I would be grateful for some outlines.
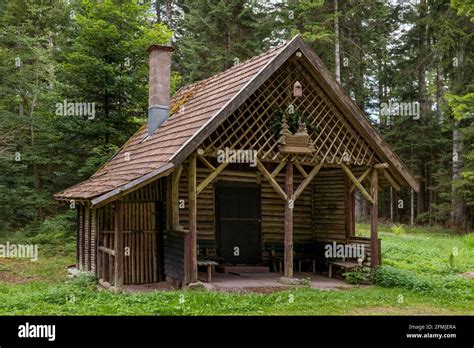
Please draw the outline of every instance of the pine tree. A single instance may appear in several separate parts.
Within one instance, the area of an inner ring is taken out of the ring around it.
[[[55,53],[52,43],[56,37],[56,28],[66,22],[63,6],[59,5],[22,1],[5,3],[0,16],[0,78],[0,111],[2,115],[0,123],[0,205],[0,228],[17,227],[43,217],[52,207],[52,200],[49,192],[54,184],[51,170],[52,160],[50,154],[51,145],[55,138],[52,104],[57,95],[53,87],[56,82],[55,70],[57,66],[54,59]]]
[[[179,23],[179,30],[177,34],[178,63],[185,82],[191,82],[203,79],[222,71],[257,54],[266,50],[269,44],[268,39],[271,35],[270,17],[264,6],[255,1],[243,0],[188,0],[183,6],[183,15]]]

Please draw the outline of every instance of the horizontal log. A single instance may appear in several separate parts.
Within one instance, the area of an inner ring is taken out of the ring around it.
[[[115,256],[115,251],[111,249],[107,248],[103,246],[99,246],[98,249],[100,251],[110,255]]]
[[[386,163],[381,163],[379,164],[375,164],[374,167],[376,169],[385,169],[389,168],[389,165]]]

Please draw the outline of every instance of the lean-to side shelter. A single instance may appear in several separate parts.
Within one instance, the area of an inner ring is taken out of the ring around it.
[[[377,234],[377,200],[379,188],[408,186],[418,192],[419,186],[412,174],[373,127],[355,103],[335,80],[319,58],[299,35],[287,43],[205,80],[180,89],[169,103],[169,114],[159,121],[157,130],[150,126],[156,123],[152,112],[147,126],[142,127],[121,149],[118,153],[88,180],[55,195],[56,199],[76,203],[78,214],[78,266],[84,270],[95,272],[101,281],[114,285],[151,283],[170,278],[180,285],[197,281],[199,259],[209,252],[221,264],[268,264],[275,261],[275,254],[280,252],[285,276],[293,276],[293,262],[311,258],[314,264],[323,258],[320,246],[328,242],[365,244],[370,265],[374,267],[380,263],[380,244]],[[157,46],[150,50],[150,109],[166,109],[166,98],[153,99],[156,91],[161,89],[160,58],[165,60],[170,51]],[[355,190],[372,204],[371,239],[355,237]]]

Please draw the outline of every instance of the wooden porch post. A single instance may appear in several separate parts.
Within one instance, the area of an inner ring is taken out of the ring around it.
[[[194,153],[189,158],[188,180],[189,207],[188,205],[189,213],[189,232],[186,237],[187,241],[186,246],[186,251],[188,263],[188,273],[189,271],[188,279],[189,283],[196,283],[198,278],[197,259],[197,187],[196,182],[197,178],[196,169],[196,154]]]
[[[179,228],[180,219],[179,214],[179,184],[180,178],[182,171],[182,165],[179,165],[176,169],[171,176],[171,210],[170,208],[171,214],[171,228],[175,230]]]
[[[350,179],[346,174],[345,179],[345,191],[346,189],[345,198],[345,213],[346,235],[346,239],[348,240],[355,235],[355,192],[351,190],[352,183]]]
[[[115,201],[115,212],[114,216],[115,228],[115,254],[114,260],[115,268],[114,281],[115,287],[120,287],[123,285],[124,267],[124,253],[123,230],[123,203],[120,201]]]
[[[284,227],[284,276],[289,278],[293,277],[293,203],[294,205],[293,196],[293,165],[291,161],[288,161],[286,168],[285,185],[285,189],[287,197],[287,201],[285,202]]]
[[[371,196],[373,200],[373,203],[371,207],[371,267],[374,268],[379,266],[380,252],[379,248],[378,233],[377,225],[378,219],[378,169],[374,168],[371,175]]]

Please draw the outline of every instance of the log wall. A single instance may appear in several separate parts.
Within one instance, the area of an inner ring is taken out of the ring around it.
[[[263,260],[265,261],[269,259],[269,254],[266,249],[266,245],[273,243],[282,243],[284,234],[284,203],[280,196],[276,193],[265,178],[261,177],[260,173],[256,171],[245,171],[225,170],[219,175],[217,180],[237,182],[256,183],[261,185],[262,199],[262,230],[261,228],[262,239],[261,243]],[[211,240],[216,238],[215,231],[216,222],[215,217],[215,198],[214,183],[210,183],[198,196],[198,212],[197,217],[198,235],[198,239],[209,239]],[[294,239],[295,243],[311,243],[313,238],[312,225],[312,208],[311,185],[309,185],[300,196],[295,203],[294,218]],[[188,229],[187,190],[187,178],[186,171],[183,172],[180,178],[180,199],[184,200],[185,208],[180,210],[180,224],[184,229]],[[209,168],[198,168],[197,174],[198,180],[198,184],[204,180],[211,172]],[[295,169],[295,173],[294,177],[295,187],[301,183],[303,176]],[[280,173],[277,177],[277,180],[283,188],[285,178],[284,173]]]
[[[165,277],[159,272],[163,269],[165,274],[177,280],[182,279],[184,266],[184,248],[181,237],[173,236],[164,238],[158,225],[157,202],[166,202],[166,177],[153,183],[124,197],[124,245],[129,252],[124,261],[124,284],[141,284],[155,282]],[[294,244],[317,242],[346,242],[345,195],[345,182],[343,170],[338,169],[322,169],[316,177],[295,202],[294,217]],[[114,267],[114,254],[97,251],[100,245],[107,250],[114,250],[114,203],[95,210],[83,205],[77,207],[78,233],[77,245],[78,253],[77,261],[79,269],[94,272],[105,281],[113,283]],[[258,171],[247,171],[225,170],[219,175],[218,180],[254,183],[261,184],[262,200],[262,255],[264,262],[270,258],[266,245],[282,243],[284,238],[284,202]],[[214,184],[210,183],[200,194],[197,201],[198,239],[212,240],[216,238],[215,199]],[[180,180],[179,191],[179,199],[184,201],[184,208],[180,209],[180,224],[184,229],[188,228],[187,170],[183,170]],[[201,167],[197,169],[198,184],[210,174],[210,169]],[[294,168],[294,188],[302,182],[303,176]],[[284,182],[284,173],[280,173],[276,179],[283,188]],[[167,213],[162,208],[161,213]]]
[[[79,205],[76,207],[77,213],[77,254],[76,265],[80,270],[90,272],[95,272],[96,268],[96,210],[86,205]]]
[[[262,178],[262,252],[264,261],[268,260],[270,256],[266,247],[270,244],[282,244],[284,239],[284,216],[285,204],[281,197],[274,190],[265,178]],[[308,186],[295,202],[293,213],[293,239],[294,245],[300,244],[311,243],[313,237],[311,228],[312,214],[311,206],[312,208],[311,185]],[[304,179],[295,167],[293,176],[294,184],[294,188],[297,188]],[[279,183],[280,187],[284,187],[285,179],[284,169],[276,178],[277,182]]]
[[[184,282],[184,235],[182,235],[168,231],[165,236],[164,245],[164,264],[165,272],[166,276],[180,283]],[[179,284],[176,285],[179,287]]]
[[[320,171],[313,182],[313,222],[314,240],[319,242],[334,241],[342,243],[346,241],[346,222],[345,213],[346,205],[345,201],[346,197],[344,172],[340,169],[326,169]]]

